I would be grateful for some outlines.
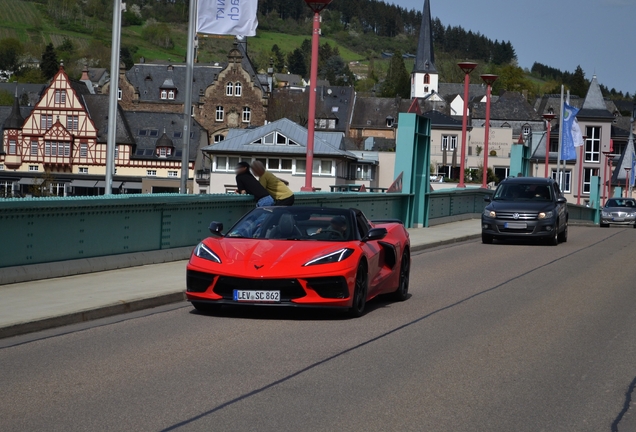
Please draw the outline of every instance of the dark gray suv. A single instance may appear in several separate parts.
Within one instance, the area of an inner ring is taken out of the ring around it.
[[[528,177],[506,178],[499,184],[492,198],[488,196],[484,199],[489,203],[482,214],[482,242],[490,244],[495,239],[526,238],[538,238],[546,240],[550,245],[556,245],[560,242],[566,242],[568,234],[568,218],[567,201],[561,192],[557,183],[552,179]]]

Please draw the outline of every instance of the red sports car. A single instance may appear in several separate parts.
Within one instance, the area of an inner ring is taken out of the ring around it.
[[[408,233],[399,220],[368,221],[360,210],[295,206],[257,208],[248,213],[224,235],[222,224],[215,222],[210,223],[211,236],[195,247],[187,267],[187,298],[198,311],[210,311],[222,305],[246,305],[347,308],[351,316],[362,316],[367,301],[381,294],[391,294],[396,301],[404,301],[408,295],[410,260],[410,246]]]

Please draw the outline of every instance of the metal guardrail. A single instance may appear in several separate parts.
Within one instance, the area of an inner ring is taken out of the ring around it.
[[[429,220],[432,219],[458,216],[468,214],[481,214],[485,206],[484,197],[487,195],[492,195],[495,191],[486,189],[476,189],[454,189],[435,191],[428,194],[429,200]]]
[[[158,194],[154,195],[118,195],[91,197],[0,199],[0,232],[4,247],[0,248],[0,268],[4,267],[167,249],[195,245],[209,234],[207,228],[210,221],[217,220],[229,226],[255,206],[251,197],[233,194],[197,195]],[[371,219],[404,218],[402,213],[409,196],[400,194],[344,193],[297,193],[296,205],[304,205],[360,208]]]

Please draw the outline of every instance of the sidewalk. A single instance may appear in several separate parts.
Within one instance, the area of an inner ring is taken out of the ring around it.
[[[8,337],[139,310],[184,300],[186,260],[177,261],[129,268],[5,285],[0,286],[0,338]],[[412,250],[416,251],[480,237],[480,221],[474,219],[434,226],[429,228],[409,229]]]

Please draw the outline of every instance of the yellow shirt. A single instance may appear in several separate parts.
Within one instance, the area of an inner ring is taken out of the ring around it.
[[[291,197],[293,193],[285,184],[274,175],[269,172],[265,172],[259,179],[260,184],[265,187],[265,188],[274,199],[275,200],[282,200]]]

